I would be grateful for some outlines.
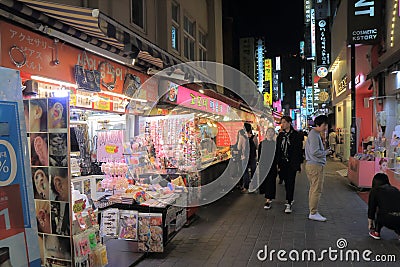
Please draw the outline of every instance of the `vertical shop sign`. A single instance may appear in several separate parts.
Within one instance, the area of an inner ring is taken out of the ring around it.
[[[306,103],[307,115],[310,116],[314,111],[313,94],[313,88],[311,87],[307,87],[306,90]]]
[[[316,33],[315,16],[315,10],[313,9],[311,9],[311,28],[311,56],[314,57],[316,56]]]
[[[272,105],[272,88],[273,84],[272,75],[272,59],[266,59],[264,63],[265,73],[265,88],[263,92],[266,94],[268,94],[268,102],[264,103],[264,104],[268,105]]]
[[[331,62],[330,49],[331,40],[330,40],[329,23],[328,19],[319,19],[321,20],[317,20],[316,27],[316,62],[317,66],[323,65],[324,66],[329,66]]]
[[[257,79],[256,77],[257,83],[257,87],[259,91],[259,92],[263,92],[264,88],[264,83],[265,79],[264,72],[265,72],[264,65],[264,42],[261,38],[257,40],[256,58],[257,74]]]
[[[348,33],[347,40],[349,44],[375,44],[379,43],[382,37],[382,5],[383,1],[375,0],[376,1],[356,0],[348,0],[348,16],[347,31]]]
[[[280,73],[277,71],[273,71],[273,77],[272,86],[273,84],[272,91],[272,101],[277,101],[279,98],[279,81]]]
[[[312,0],[304,0],[304,21],[306,24],[310,23],[311,19],[311,14]]]

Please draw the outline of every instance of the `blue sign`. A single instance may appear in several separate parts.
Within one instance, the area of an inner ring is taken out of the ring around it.
[[[25,227],[30,227],[30,221],[29,217],[30,213],[27,205],[28,201],[28,197],[26,181],[26,175],[24,166],[23,149],[22,145],[19,115],[18,110],[18,102],[12,102],[0,101],[0,177],[0,186],[4,186],[18,184],[20,185],[22,204],[24,219],[24,223]]]

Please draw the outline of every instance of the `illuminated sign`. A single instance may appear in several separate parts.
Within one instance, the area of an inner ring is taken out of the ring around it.
[[[317,20],[316,29],[316,64],[317,66],[321,65],[325,66],[329,66],[331,62],[331,58],[330,53],[331,47],[330,42],[331,44],[330,33],[327,26],[329,26],[328,19],[320,19],[322,20]]]
[[[311,9],[311,43],[311,56],[314,57],[316,56],[316,33],[315,16],[315,10],[313,9]]]
[[[348,28],[347,30],[348,34],[347,39],[348,43],[353,44],[377,44],[381,40],[382,30],[381,22],[382,12],[382,7],[383,1],[349,0],[348,3],[348,22],[347,24]]]
[[[307,87],[306,90],[306,113],[307,115],[311,115],[314,111],[313,95],[313,91],[312,87]]]
[[[168,82],[168,91],[164,98],[165,101],[171,103],[182,106],[215,114],[222,115],[226,115],[230,110],[230,106],[220,101],[197,92],[171,82]]]
[[[264,88],[264,47],[264,43],[262,39],[259,39],[257,42],[256,56],[257,70],[257,86],[259,91],[262,92]]]
[[[265,91],[269,94],[269,98],[267,104],[272,105],[272,82],[273,84],[272,77],[272,60],[270,59],[266,59],[264,62],[265,71],[265,75],[266,87],[264,93]]]
[[[335,86],[336,96],[337,94],[337,96],[341,94],[345,91],[347,90],[347,76],[344,76],[341,81],[338,85],[339,86]]]
[[[300,108],[301,106],[301,93],[300,91],[296,91],[296,108]]]
[[[310,0],[304,0],[304,22],[307,23],[305,24],[310,23],[311,17],[310,13],[312,5],[312,1]]]

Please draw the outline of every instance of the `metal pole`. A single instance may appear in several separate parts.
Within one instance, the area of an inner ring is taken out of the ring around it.
[[[357,152],[357,147],[358,143],[357,136],[356,113],[356,98],[355,81],[356,75],[355,48],[355,44],[351,44],[351,97],[351,117],[350,138],[350,156],[354,156]]]

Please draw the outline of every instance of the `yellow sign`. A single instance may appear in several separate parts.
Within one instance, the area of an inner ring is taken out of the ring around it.
[[[272,61],[271,59],[267,59],[264,61],[265,73],[265,79],[266,83],[265,83],[268,88],[265,88],[265,91],[268,92],[264,94],[264,105],[272,105]],[[268,101],[265,100],[267,99]]]

